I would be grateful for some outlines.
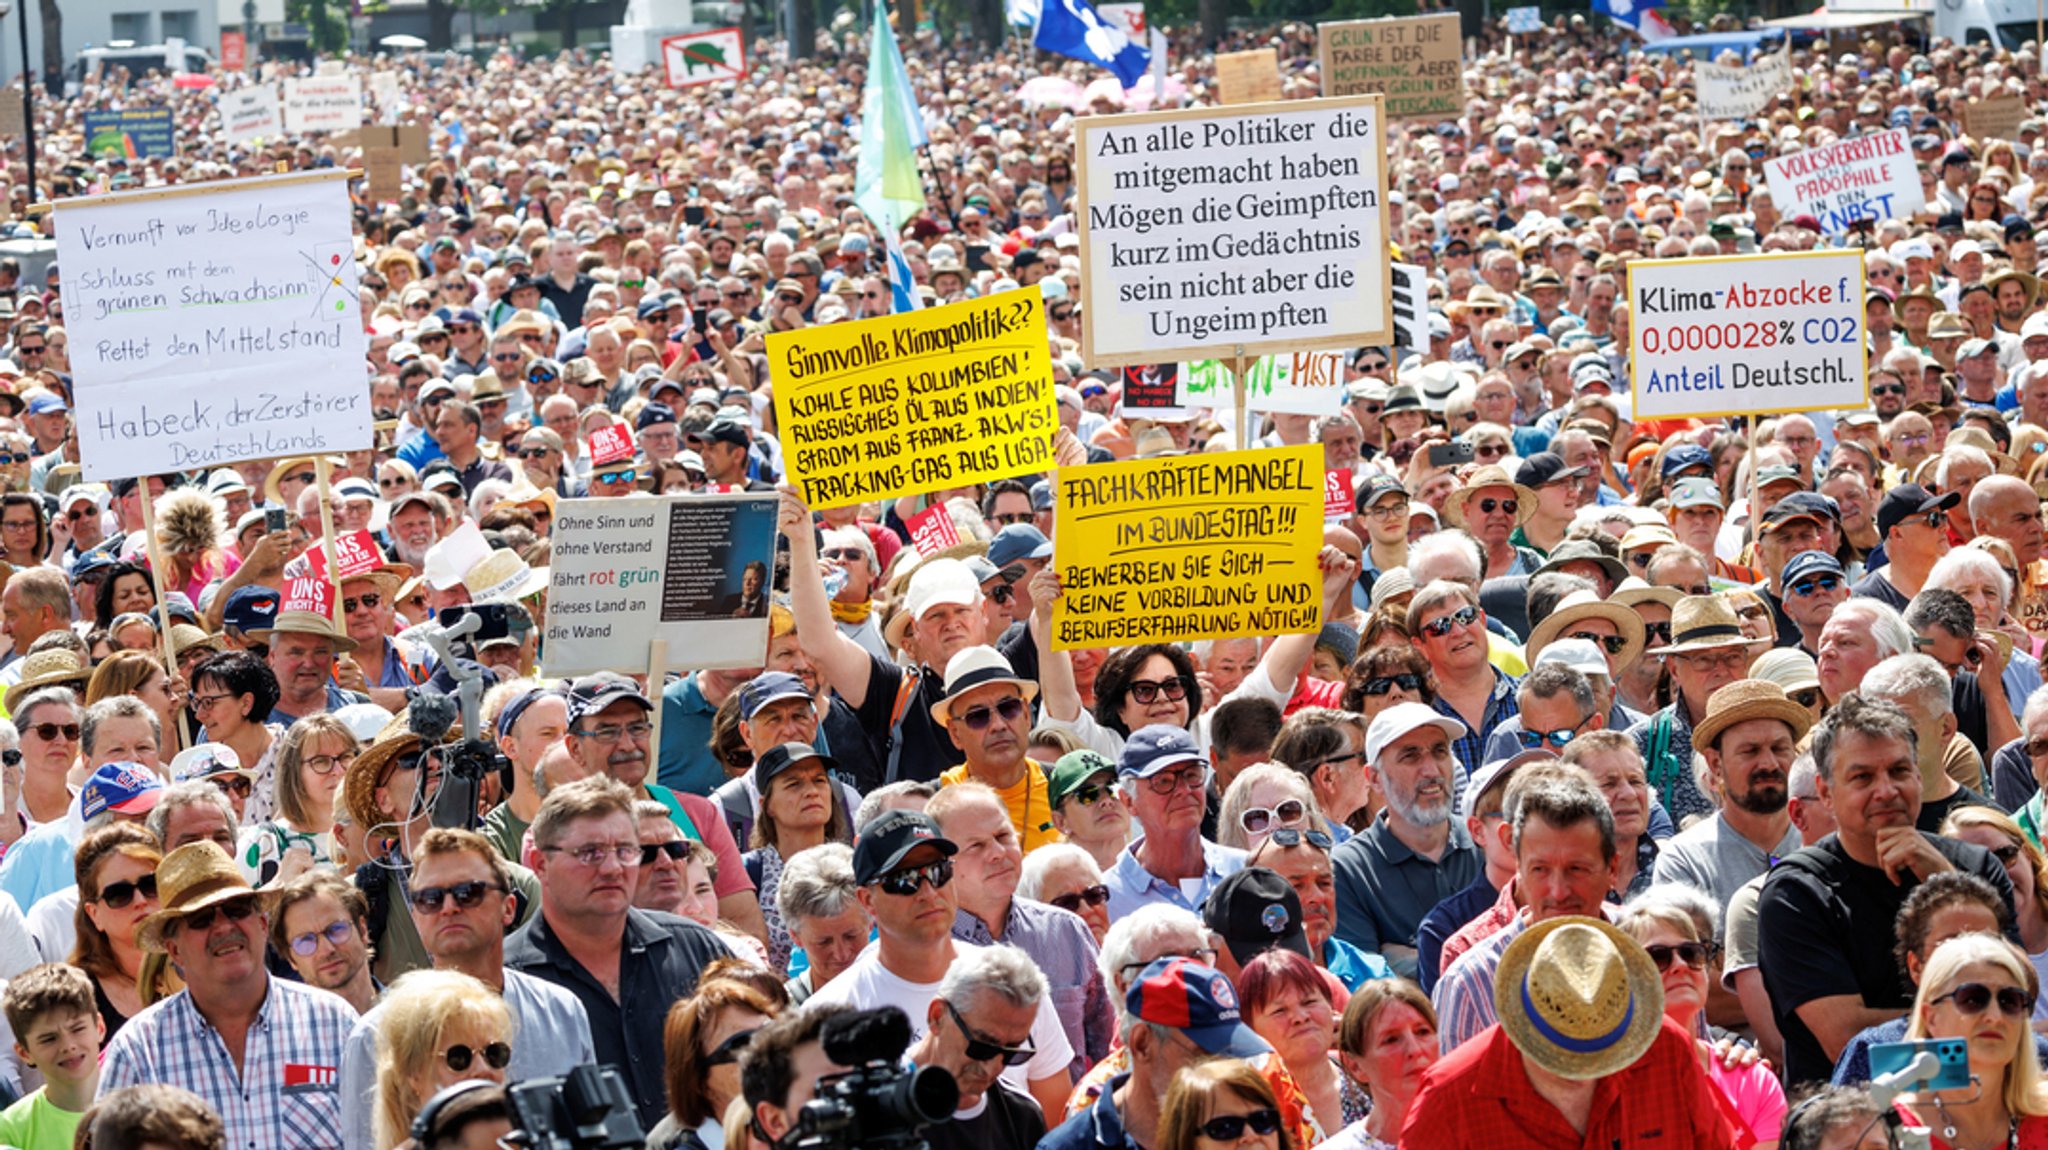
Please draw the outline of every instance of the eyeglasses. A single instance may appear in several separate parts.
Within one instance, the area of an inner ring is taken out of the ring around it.
[[[1668,645],[1672,639],[1672,624],[1668,621],[1656,623],[1645,623],[1646,641],[1658,640]]]
[[[154,901],[157,896],[157,885],[155,876],[151,873],[133,881],[123,881],[114,883],[102,888],[96,902],[111,909],[125,909],[139,895],[144,899]]]
[[[944,888],[953,878],[953,864],[950,858],[943,858],[923,866],[900,869],[884,875],[876,880],[875,885],[885,893],[898,896],[915,895],[922,885],[929,884],[933,890]]]
[[[575,848],[559,847],[542,847],[543,853],[558,853],[567,855],[586,868],[597,868],[607,861],[615,861],[622,867],[630,868],[638,865],[643,850],[638,843],[622,844],[591,844]]]
[[[545,458],[549,453],[549,449],[543,446],[541,447],[522,448],[518,454],[521,459],[536,459]]]
[[[1816,707],[1821,701],[1821,694],[1818,688],[1809,688],[1788,693],[1788,698],[1797,705],[1808,708]]]
[[[996,515],[991,517],[991,521],[1004,526],[1033,523],[1035,519],[1035,513],[1029,512],[1015,512]]]
[[[1396,688],[1419,694],[1423,686],[1423,677],[1415,673],[1398,673],[1393,675],[1370,678],[1363,686],[1364,694],[1371,697],[1378,697],[1386,695]]]
[[[1098,884],[1080,891],[1068,893],[1048,900],[1049,905],[1077,914],[1084,903],[1090,907],[1099,907],[1106,904],[1111,895],[1106,885]]]
[[[357,757],[356,752],[345,752],[340,754],[311,756],[301,759],[301,765],[322,776],[327,776],[346,769]],[[227,696],[213,696],[217,699]]]
[[[459,1073],[467,1070],[479,1056],[487,1066],[494,1070],[502,1070],[509,1064],[511,1049],[508,1043],[493,1042],[477,1050],[467,1045],[458,1044],[447,1049],[441,1056],[451,1070]]]
[[[1318,830],[1294,828],[1280,828],[1272,831],[1268,837],[1271,842],[1283,848],[1292,848],[1305,842],[1312,847],[1328,852],[1333,849],[1334,841],[1330,835]]]
[[[637,481],[637,470],[630,468],[617,470],[598,472],[595,477],[599,482],[607,484],[631,484]]]
[[[2000,1012],[2007,1017],[2020,1017],[2032,1012],[2034,996],[2019,987],[2001,987],[1994,992],[1990,987],[1980,983],[1965,983],[1931,1001],[1931,1005],[1952,1000],[1956,1009],[1962,1014],[1975,1016],[1985,1011],[1995,997]]]
[[[1261,807],[1248,808],[1240,814],[1240,826],[1248,834],[1261,834],[1275,823],[1285,826],[1300,822],[1307,814],[1307,807],[1301,800],[1287,799],[1271,808]]]
[[[554,383],[559,377],[557,373],[544,370],[530,371],[527,378],[530,383],[541,384]]]
[[[1022,1066],[1037,1053],[1028,1040],[1025,1044],[1017,1047],[1009,1047],[982,1037],[969,1028],[964,1019],[950,1002],[941,997],[940,1002],[945,1006],[946,1011],[967,1041],[965,1055],[971,1061],[984,1062],[1000,1058],[1006,1066]]]
[[[353,926],[347,920],[337,920],[318,932],[307,932],[293,937],[288,941],[292,951],[302,957],[310,957],[317,952],[320,940],[324,938],[330,945],[338,947],[347,942],[353,932]]]
[[[1409,505],[1406,499],[1372,505],[1363,512],[1368,517],[1376,519],[1395,520],[1408,516]]]
[[[191,709],[196,712],[205,710],[226,699],[235,697],[227,693],[208,695],[194,694],[190,696]]]
[[[1573,726],[1546,731],[1538,731],[1525,729],[1517,732],[1517,738],[1526,749],[1534,750],[1543,748],[1547,744],[1554,748],[1562,748],[1568,744],[1580,729],[1590,720],[1589,716]]]
[[[866,554],[862,549],[855,547],[828,549],[820,552],[820,558],[846,562],[866,559]]]
[[[494,353],[489,357],[493,362],[504,363],[512,363],[520,361],[523,357],[519,352],[511,352],[509,353]]]
[[[1197,763],[1173,772],[1162,772],[1151,775],[1144,780],[1149,790],[1156,795],[1170,795],[1181,789],[1206,787],[1208,779],[1208,768],[1206,764]]]
[[[76,724],[62,724],[45,722],[32,724],[22,729],[34,732],[37,738],[45,742],[54,741],[61,737],[66,742],[75,742],[80,738],[81,728]]]
[[[689,855],[689,845],[687,840],[679,839],[661,843],[643,844],[641,848],[640,863],[644,866],[653,866],[661,856],[666,856],[671,862],[680,863]]]
[[[1491,498],[1485,498],[1478,501],[1478,506],[1482,514],[1491,515],[1497,511],[1510,515],[1518,514],[1519,505],[1516,499],[1498,500]]]
[[[1205,1136],[1218,1141],[1234,1141],[1240,1138],[1248,1125],[1255,1134],[1263,1136],[1272,1134],[1280,1128],[1280,1114],[1275,1108],[1261,1108],[1243,1116],[1232,1115],[1220,1116],[1203,1123],[1199,1129]]]
[[[1873,396],[1890,395],[1903,395],[1905,391],[1904,385],[1884,384],[1871,386],[1871,392]]]
[[[1842,585],[1842,579],[1830,573],[1802,580],[1792,584],[1789,589],[1794,595],[1805,597],[1820,593],[1832,592]]]
[[[1567,635],[1568,638],[1588,641],[1599,645],[1610,655],[1618,655],[1627,645],[1627,639],[1621,636],[1605,636],[1590,632],[1579,632]]]
[[[1478,609],[1469,605],[1456,611],[1422,625],[1421,629],[1424,634],[1439,638],[1449,635],[1453,630],[1473,624],[1478,618]]]
[[[195,911],[183,916],[179,929],[202,933],[208,931],[214,925],[217,915],[231,922],[244,921],[257,911],[255,898],[238,898]]]
[[[369,609],[374,609],[381,605],[382,601],[381,593],[371,592],[357,597],[344,597],[343,604],[345,613],[352,614],[360,608]]]
[[[1179,701],[1185,697],[1189,685],[1187,679],[1181,676],[1176,676],[1159,681],[1132,680],[1129,685],[1129,695],[1141,704],[1149,704],[1157,700],[1162,692],[1169,701]]]
[[[253,791],[252,781],[247,777],[237,774],[211,776],[206,780],[224,793],[234,797],[247,798]]]
[[[616,743],[623,737],[630,737],[636,741],[648,737],[653,725],[645,720],[621,725],[610,724],[593,728],[588,727],[572,728],[571,733],[603,743]]]
[[[706,1068],[736,1063],[742,1052],[748,1047],[759,1028],[736,1031],[722,1041],[717,1047],[706,1055],[703,1061]]]
[[[65,518],[70,521],[77,521],[96,518],[100,515],[96,509],[78,509],[66,512]]]
[[[418,887],[409,891],[407,897],[414,908],[426,914],[438,914],[447,899],[452,898],[457,908],[467,910],[479,906],[487,893],[504,889],[495,883],[480,881],[468,881],[447,886]]]
[[[1644,947],[1659,972],[1670,970],[1674,957],[1695,970],[1705,969],[1709,956],[1709,947],[1703,943],[1695,941],[1671,945],[1651,945]]]
[[[1006,725],[1014,723],[1025,713],[1026,705],[1022,697],[1013,696],[1003,699],[992,705],[977,706],[951,716],[975,731],[986,730],[993,719],[999,719]]]
[[[2015,844],[2007,844],[1999,847],[1992,848],[1991,852],[2002,865],[2010,866],[2019,859],[2022,852],[2020,847]]]

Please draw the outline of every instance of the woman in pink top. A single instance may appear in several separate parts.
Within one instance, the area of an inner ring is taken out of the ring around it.
[[[1677,904],[1638,900],[1623,911],[1617,925],[1643,945],[1660,971],[1664,990],[1666,1017],[1688,1032],[1698,1033],[1699,1017],[1706,1004],[1708,971],[1712,942],[1701,942],[1692,916]],[[1748,1136],[1743,1145],[1771,1145],[1777,1143],[1788,1107],[1783,1089],[1771,1067],[1760,1061],[1732,1069],[1716,1056],[1712,1045],[1704,1040],[1697,1042],[1703,1066],[1724,1098],[1730,1115],[1748,1126]]]

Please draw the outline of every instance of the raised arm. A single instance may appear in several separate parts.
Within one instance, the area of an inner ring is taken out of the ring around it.
[[[826,682],[850,705],[857,707],[866,694],[873,666],[868,651],[839,631],[832,616],[820,566],[811,512],[792,485],[781,485],[778,528],[790,543],[789,579],[792,610],[801,647],[823,674]]]

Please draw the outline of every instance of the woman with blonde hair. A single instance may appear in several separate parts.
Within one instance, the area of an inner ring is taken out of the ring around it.
[[[1329,835],[1330,827],[1305,776],[1292,768],[1272,761],[1244,768],[1223,794],[1217,821],[1217,841],[1224,846],[1250,851],[1274,830],[1279,828],[1314,829]]]
[[[103,699],[124,695],[136,696],[156,714],[165,738],[172,741],[183,712],[186,684],[170,675],[152,650],[121,650],[111,655],[96,667],[87,687],[85,705],[89,707]]]
[[[1338,1024],[1336,1055],[1348,1079],[1364,1089],[1372,1101],[1371,1113],[1332,1136],[1328,1143],[1335,1150],[1394,1150],[1409,1106],[1419,1092],[1423,1075],[1441,1055],[1437,1034],[1437,1016],[1428,995],[1413,981],[1397,977],[1368,981],[1353,994]]]
[[[331,714],[313,714],[297,720],[277,742],[276,774],[274,781],[277,817],[244,828],[236,855],[244,874],[257,886],[291,878],[312,868],[334,864],[332,834],[339,798],[349,765],[356,759],[360,744],[347,726]]]
[[[1921,977],[1906,1036],[1907,1041],[1946,1038],[1966,1040],[1971,1084],[1955,1090],[1915,1092],[1901,1097],[1895,1107],[1910,1125],[1931,1127],[1941,1147],[2034,1146],[2048,1144],[2048,1089],[2028,1020],[2039,993],[2039,981],[2032,967],[2012,945],[1990,934],[1970,933],[1953,938],[1936,948]]]
[[[400,977],[385,994],[377,1040],[377,1070],[374,1144],[377,1150],[393,1150],[407,1142],[407,1133],[421,1106],[440,1090],[463,1080],[480,1079],[503,1084],[511,1055],[513,1021],[504,999],[474,977],[454,971],[418,970]]]
[[[2037,974],[2048,970],[2048,855],[2030,839],[2014,818],[1992,807],[1970,806],[1955,808],[1944,821],[1939,834],[1985,847],[2000,861],[2013,885],[2015,921],[2020,939]],[[2037,1002],[2034,1017],[2035,1021],[2048,1021],[2048,1008]]]
[[[1157,1150],[1224,1150],[1235,1147],[1260,1150],[1295,1150],[1272,1087],[1258,1070],[1242,1060],[1215,1059],[1190,1065],[1176,1072],[1161,1108]]]

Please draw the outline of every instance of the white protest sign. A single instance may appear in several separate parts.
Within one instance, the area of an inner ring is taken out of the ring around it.
[[[378,123],[396,123],[401,110],[402,98],[398,73],[389,71],[373,72],[370,77],[370,93],[378,114]]]
[[[1084,118],[1075,121],[1083,275],[1084,359],[1093,367],[1385,344],[1391,332],[1385,127],[1381,96],[1364,96]]]
[[[1132,40],[1144,38],[1147,32],[1145,5],[1139,2],[1100,3],[1096,7],[1097,16],[1112,27],[1120,29]]]
[[[1728,66],[1702,60],[1694,62],[1699,114],[1703,120],[1739,120],[1752,118],[1766,107],[1773,98],[1792,89],[1794,81],[1788,45],[1784,51],[1761,58],[1746,66]]]
[[[360,128],[363,122],[360,79],[352,75],[321,75],[308,78],[288,78],[284,81],[283,108],[285,129],[291,133],[344,131]]]
[[[217,104],[226,143],[233,145],[263,138],[271,138],[284,134],[277,91],[273,85],[257,84],[219,94]]]
[[[262,458],[353,451],[373,446],[371,416],[362,362],[366,353],[345,172],[311,178],[298,175],[200,185],[168,194],[154,190],[61,201],[57,245],[64,269],[75,409],[84,478],[102,480],[187,470]]]
[[[1853,249],[1827,249],[1810,252],[1635,261],[1628,266],[1632,309],[1631,378],[1635,419],[1707,418],[1731,414],[1865,408],[1869,403],[1864,337],[1864,284],[1862,254]]]
[[[651,640],[666,639],[672,668],[685,669],[759,666],[767,648],[769,595],[775,549],[777,496],[767,493],[565,500],[556,506],[543,662],[550,677],[648,667]]]
[[[1249,410],[1315,416],[1338,415],[1344,402],[1343,351],[1309,351],[1291,354],[1267,356],[1252,362],[1247,373],[1246,405]],[[1229,364],[1209,359],[1181,365],[1178,377],[1178,401],[1182,407],[1225,407],[1234,404],[1233,373]]]
[[[1908,218],[1927,204],[1918,165],[1912,153],[1906,129],[1893,129],[1842,140],[1824,147],[1763,160],[1763,168],[1774,205],[1781,217],[1814,214],[1826,234],[1839,235],[1858,222]]]

